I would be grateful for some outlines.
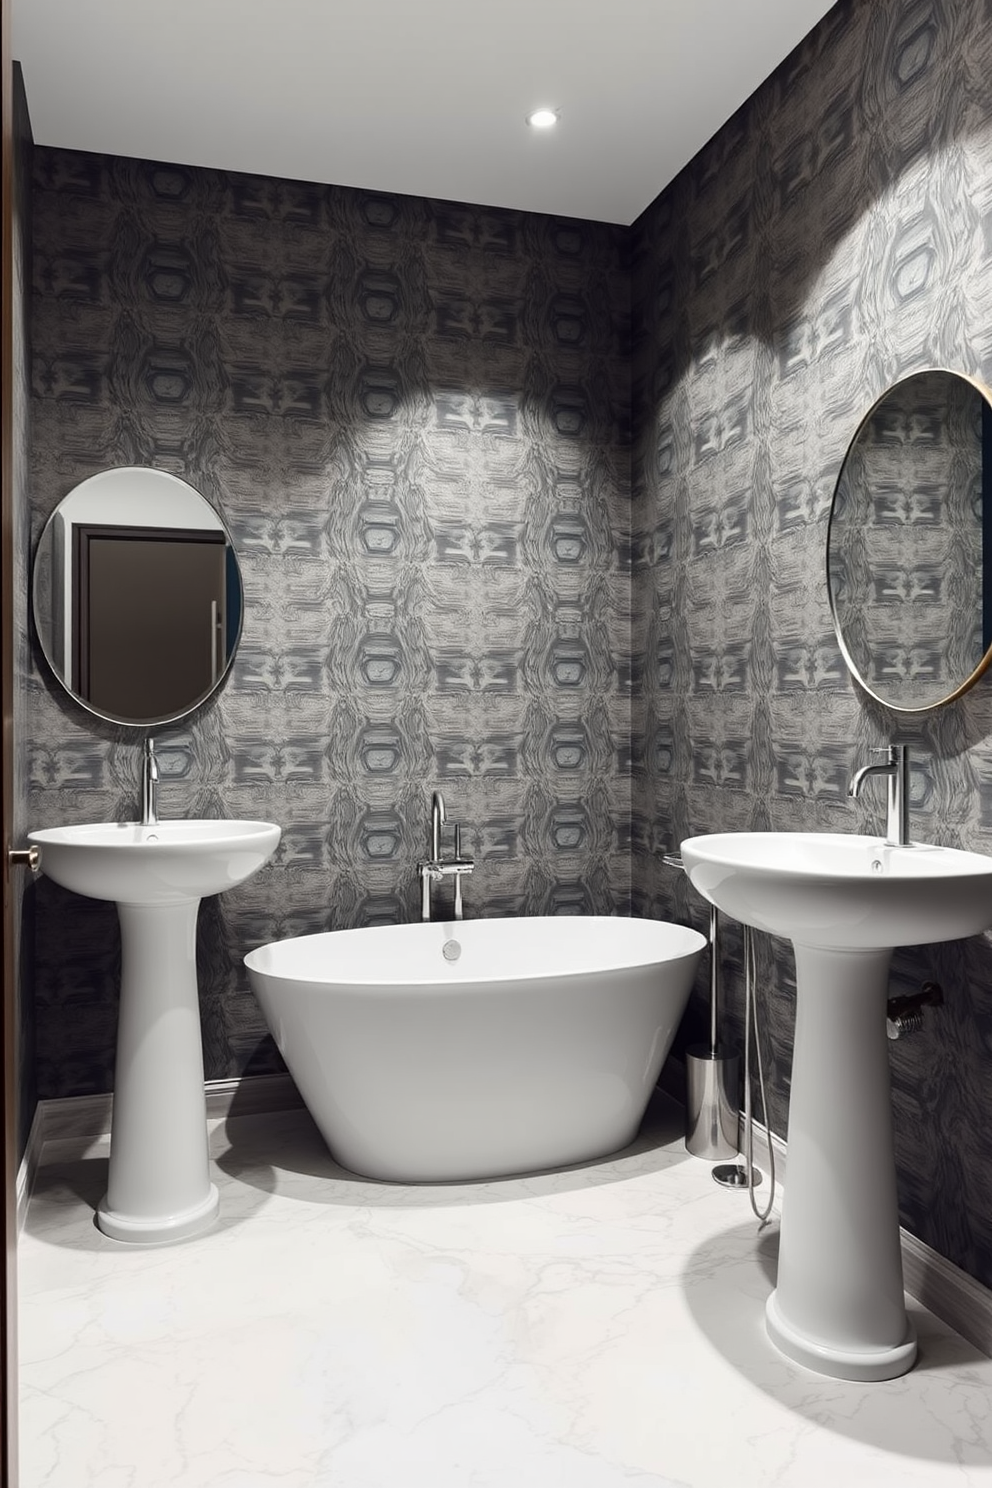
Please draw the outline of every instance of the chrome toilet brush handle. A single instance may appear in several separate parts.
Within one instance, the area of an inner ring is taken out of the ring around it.
[[[711,1057],[716,1058],[718,1045],[718,1013],[719,979],[718,948],[719,912],[715,905],[711,904],[709,912],[710,978],[710,1049]]]
[[[736,1051],[719,1047],[719,912],[715,906],[709,905],[710,981],[710,1018],[709,1045],[692,1045],[685,1052],[686,1082],[686,1149],[691,1155],[713,1162],[724,1162],[737,1156],[739,1151],[740,1059]],[[683,860],[679,854],[668,854],[662,859],[667,865],[684,871]]]
[[[719,1046],[719,911],[710,905],[710,1031],[709,1046],[695,1045],[686,1050],[686,1149],[691,1155],[710,1161],[717,1162],[736,1157],[739,1150],[740,1058],[736,1051]]]

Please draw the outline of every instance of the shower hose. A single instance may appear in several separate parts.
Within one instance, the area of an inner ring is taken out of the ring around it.
[[[769,1121],[756,992],[756,963],[753,932],[750,926],[743,927],[745,986],[744,1120],[745,1134],[745,1151],[744,1156],[749,1202],[761,1229],[769,1222],[776,1196],[776,1179],[774,1145]],[[755,1197],[755,1171],[753,1166],[754,1116],[752,1104],[751,1054],[752,1036],[761,1099],[762,1117],[768,1152],[769,1186],[768,1200],[763,1210],[758,1207]]]
[[[750,1205],[761,1229],[769,1222],[776,1196],[775,1154],[769,1120],[756,991],[756,964],[753,929],[743,924],[743,953],[745,977],[744,1122],[745,1135],[744,1170]],[[755,1198],[756,1174],[753,1164],[754,1130],[755,1119],[752,1100],[752,1037],[761,1100],[762,1118],[768,1152],[769,1190],[768,1199],[764,1209],[759,1209]],[[710,951],[715,965],[718,958],[718,918],[712,911],[710,922]],[[711,1046],[716,1049],[715,971],[711,978]],[[664,854],[663,862],[685,873],[685,866],[680,853]]]

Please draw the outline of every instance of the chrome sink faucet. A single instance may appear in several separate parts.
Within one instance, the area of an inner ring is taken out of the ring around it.
[[[141,825],[149,826],[158,824],[157,799],[159,776],[158,765],[153,737],[149,736],[145,739],[142,762],[141,801]]]
[[[454,877],[454,920],[463,920],[462,878],[473,872],[474,860],[462,856],[460,823],[453,824],[454,854],[451,859],[443,859],[441,855],[441,829],[447,823],[443,798],[440,792],[436,791],[432,793],[431,812],[431,855],[429,861],[418,863],[418,872],[421,882],[421,917],[424,922],[432,919],[432,885],[448,877]]]
[[[904,745],[891,745],[871,752],[887,754],[886,764],[870,764],[859,768],[851,778],[848,788],[848,796],[855,799],[860,795],[863,784],[868,777],[876,775],[887,777],[887,815],[885,841],[888,846],[909,846],[908,748]]]

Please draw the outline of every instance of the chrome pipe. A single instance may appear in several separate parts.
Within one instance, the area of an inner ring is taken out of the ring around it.
[[[145,740],[142,763],[141,808],[140,823],[144,826],[152,826],[158,824],[157,805],[157,793],[159,778],[159,773],[153,737],[149,735]]]
[[[715,1058],[717,1053],[718,1035],[718,1003],[719,981],[718,938],[719,913],[715,905],[710,904],[709,917],[710,971],[710,1043],[711,1055]]]
[[[431,861],[438,864],[441,859],[441,846],[440,842],[441,830],[446,820],[443,796],[436,790],[432,795],[431,816]]]

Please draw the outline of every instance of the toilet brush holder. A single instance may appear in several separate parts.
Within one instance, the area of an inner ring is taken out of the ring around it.
[[[740,1101],[740,1056],[734,1049],[695,1044],[686,1051],[686,1149],[692,1156],[711,1161],[721,1161],[737,1156],[739,1149],[738,1129]]]

